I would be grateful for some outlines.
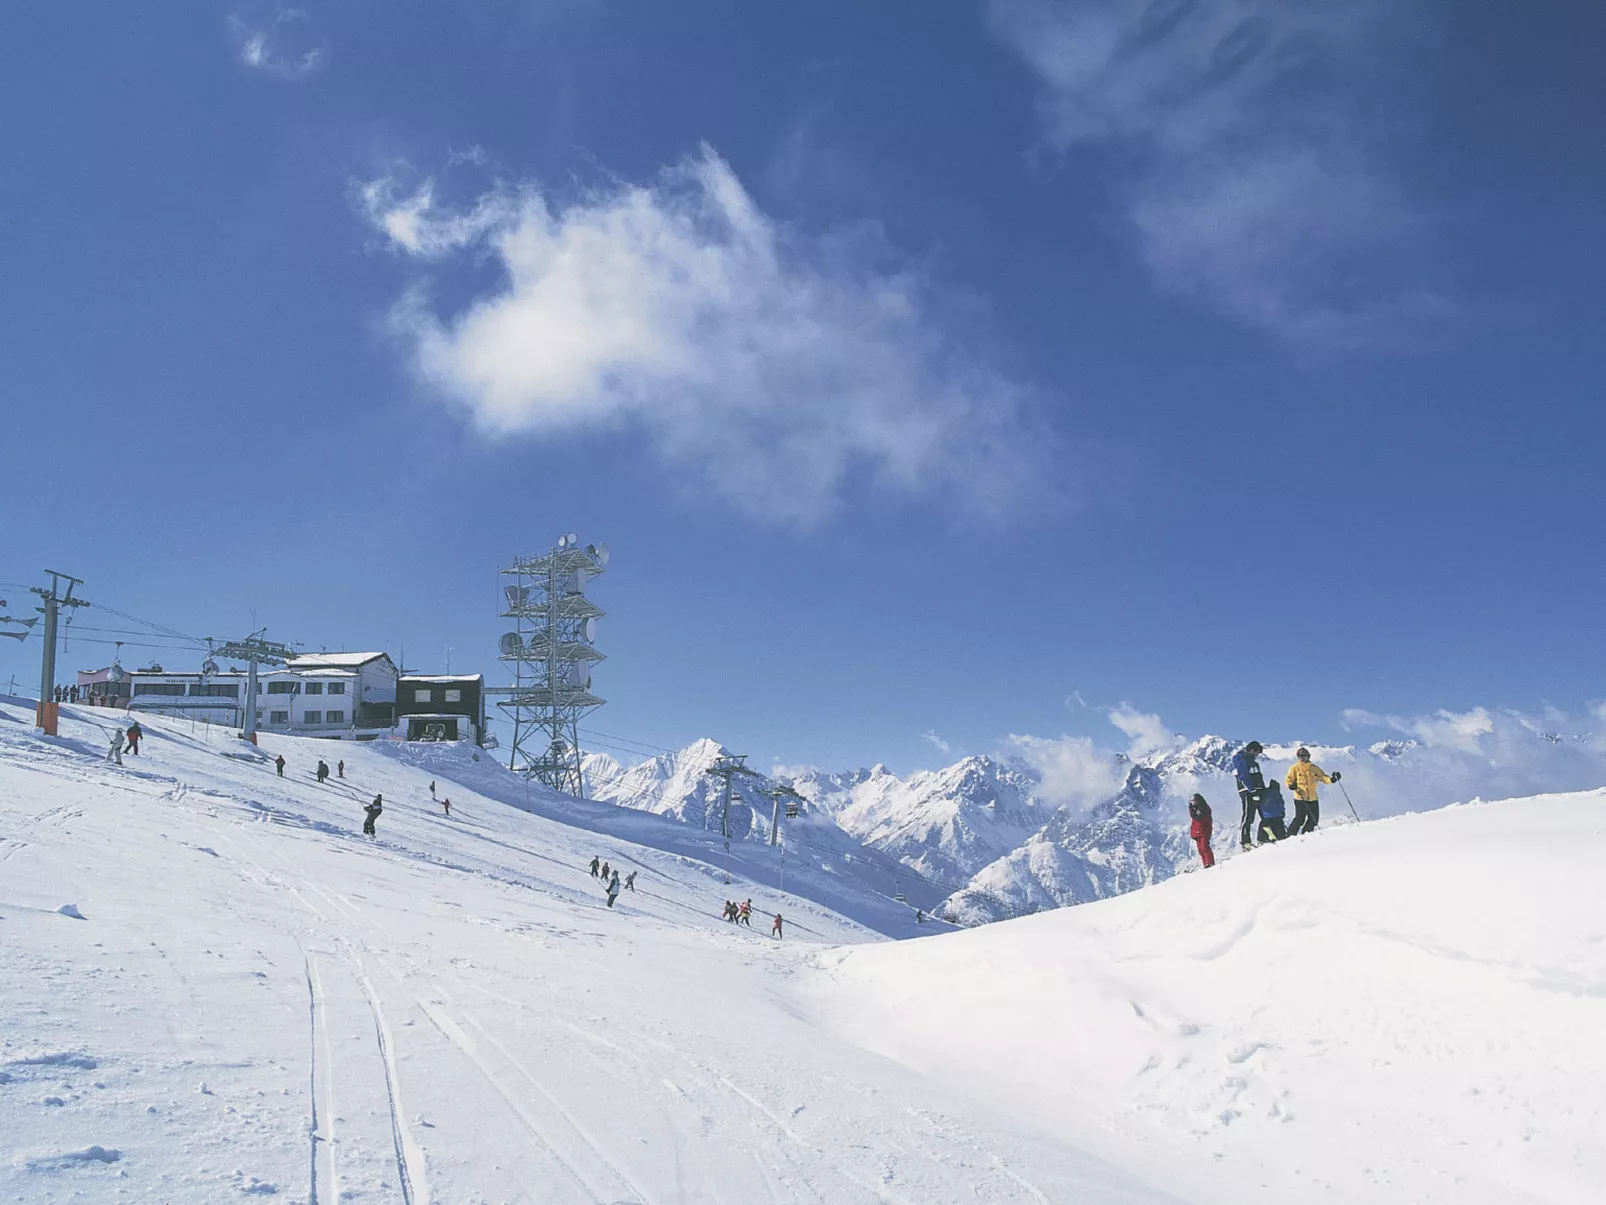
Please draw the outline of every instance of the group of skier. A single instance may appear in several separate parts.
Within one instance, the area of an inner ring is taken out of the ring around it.
[[[144,732],[136,720],[125,729],[120,726],[113,729],[106,760],[122,765],[122,756],[125,751],[132,755],[139,755],[139,743],[143,738]]]
[[[1257,741],[1251,741],[1234,756],[1231,763],[1241,803],[1240,843],[1243,850],[1315,830],[1320,819],[1319,783],[1336,783],[1343,777],[1337,770],[1330,774],[1314,763],[1309,749],[1300,746],[1282,784],[1274,776],[1268,782],[1258,760],[1265,748]],[[1196,793],[1189,799],[1190,831],[1204,867],[1212,867],[1215,861],[1211,846],[1213,815],[1204,795]],[[1285,825],[1286,808],[1281,786],[1285,785],[1294,792],[1295,804],[1293,823]]]
[[[722,917],[727,922],[744,924],[750,928],[753,910],[751,898],[739,903],[729,900],[725,901]],[[772,919],[772,936],[780,940],[783,933],[783,923],[780,914],[776,912]]]
[[[633,870],[621,880],[620,870],[594,855],[589,867],[591,876],[603,881],[608,907],[613,907],[622,889],[627,889],[634,892],[637,872]]]

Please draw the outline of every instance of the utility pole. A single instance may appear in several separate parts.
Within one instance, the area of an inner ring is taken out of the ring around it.
[[[32,587],[30,592],[42,596],[45,624],[43,642],[40,697],[37,714],[37,727],[48,735],[55,736],[58,731],[58,706],[53,699],[55,683],[58,619],[60,607],[77,607],[90,605],[86,600],[73,598],[73,587],[82,584],[82,580],[60,572],[46,569],[52,580],[50,588]],[[62,580],[67,583],[65,593],[60,592]]]
[[[216,644],[208,638],[209,656],[248,661],[247,692],[244,709],[243,739],[256,744],[256,727],[258,675],[258,665],[283,665],[294,654],[286,644],[261,639],[265,628],[252,633],[243,640]]]

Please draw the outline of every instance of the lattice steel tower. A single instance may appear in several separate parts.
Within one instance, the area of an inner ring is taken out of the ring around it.
[[[515,685],[496,689],[499,707],[513,720],[513,736],[509,767],[559,790],[580,796],[584,791],[577,727],[579,718],[606,702],[590,692],[592,667],[605,658],[594,646],[598,621],[605,613],[583,593],[589,580],[604,573],[609,557],[606,545],[581,545],[573,532],[561,538],[546,555],[518,559],[500,573],[514,580],[503,588],[506,605],[500,616],[516,621],[516,628],[500,637],[500,660],[512,664]]]

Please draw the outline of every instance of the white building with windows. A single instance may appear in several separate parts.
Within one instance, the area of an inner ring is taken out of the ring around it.
[[[371,739],[391,729],[396,722],[397,668],[386,653],[378,652],[301,654],[284,666],[259,671],[258,726],[260,730],[339,739]]]
[[[204,676],[198,672],[170,672],[154,669],[127,671],[129,692],[127,705],[130,712],[142,711],[226,726],[241,726],[247,675],[241,671]]]

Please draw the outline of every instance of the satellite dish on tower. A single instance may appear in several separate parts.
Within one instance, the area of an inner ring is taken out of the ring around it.
[[[570,532],[565,538],[565,542],[566,546],[575,546],[578,542],[578,534]]]
[[[606,543],[595,545],[595,556],[598,562],[605,567],[608,563],[610,558],[610,553]]]
[[[589,644],[595,643],[597,628],[597,620],[594,618],[589,618],[584,621],[582,629],[582,635],[585,642]]]
[[[518,632],[509,632],[502,635],[499,641],[499,649],[503,655],[512,655],[522,650],[522,641]]]

